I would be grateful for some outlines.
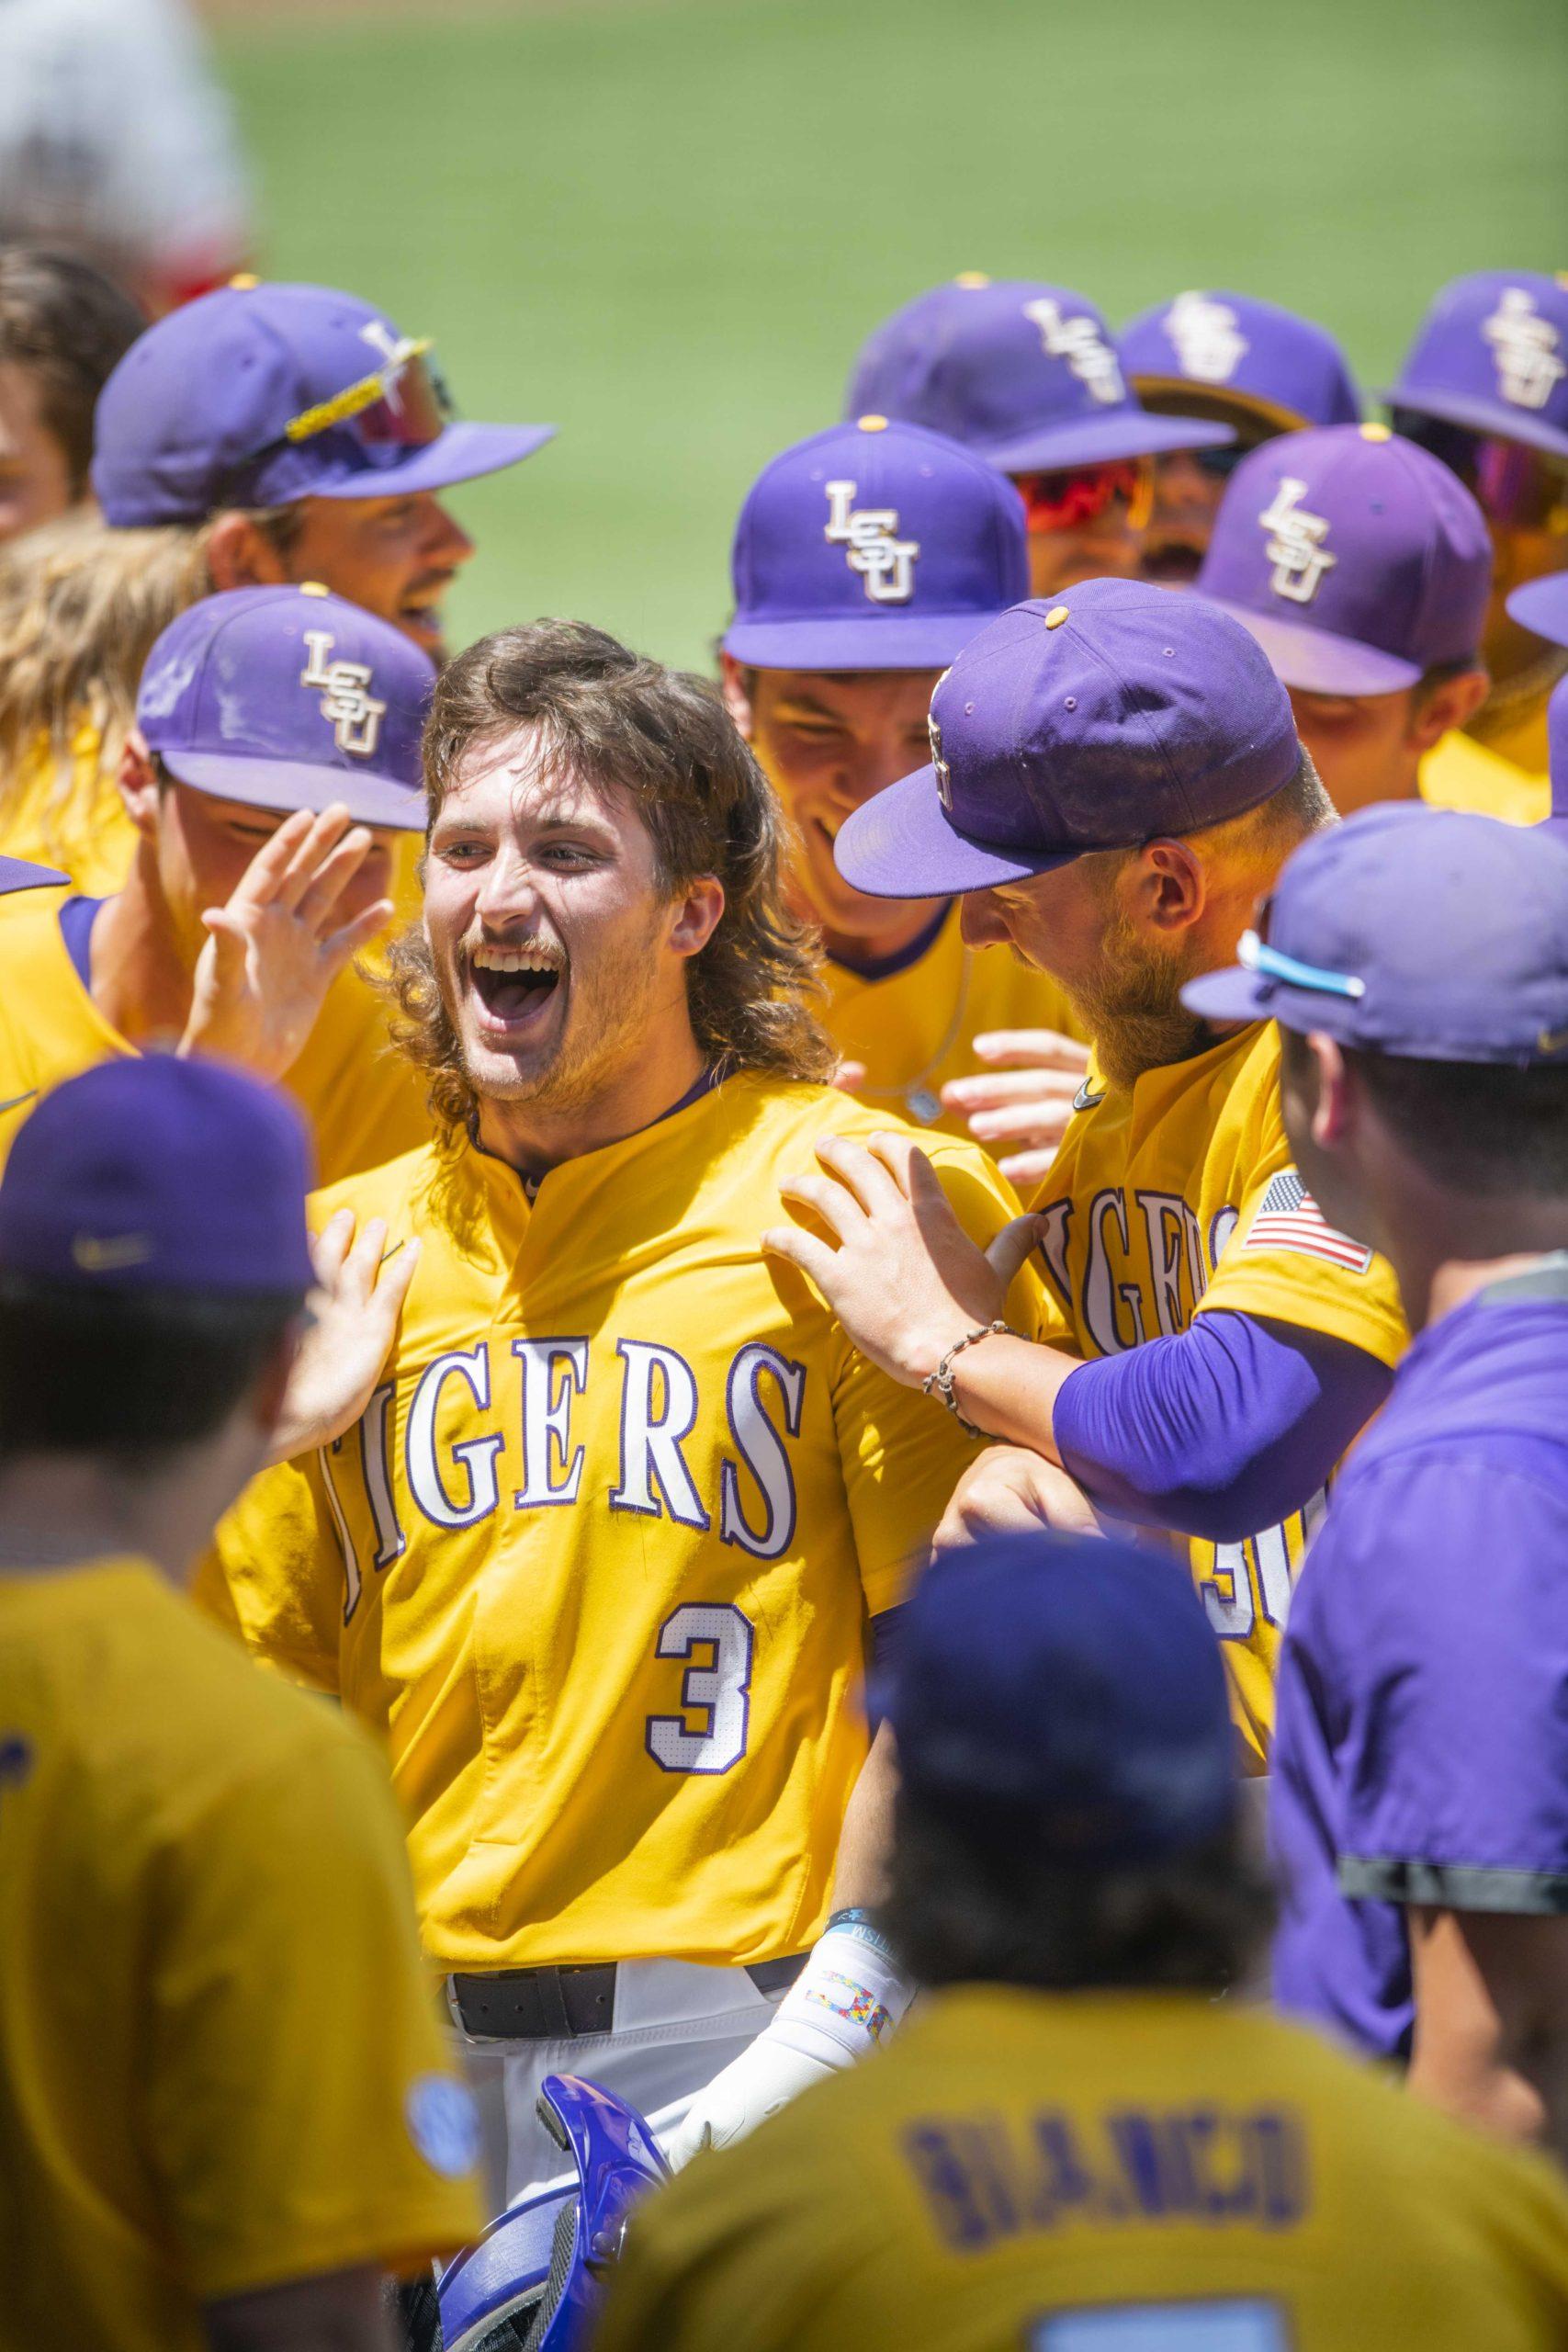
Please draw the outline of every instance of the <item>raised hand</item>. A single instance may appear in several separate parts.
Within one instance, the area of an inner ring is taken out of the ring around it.
[[[393,917],[392,901],[379,899],[345,922],[335,922],[344,892],[372,849],[370,830],[352,823],[347,809],[336,804],[318,816],[305,809],[291,814],[255,854],[225,906],[205,910],[202,920],[210,934],[197,963],[191,1010],[178,1051],[224,1057],[270,1080],[283,1077],[304,1048],[333,979]]]
[[[1043,1180],[1054,1159],[1088,1067],[1088,1049],[1077,1041],[1052,1031],[1029,1029],[982,1034],[974,1039],[974,1049],[986,1069],[948,1082],[941,1091],[943,1108],[964,1116],[973,1136],[996,1153],[1002,1171],[1021,1192]]]
[[[386,1220],[372,1216],[356,1235],[354,1211],[344,1207],[331,1219],[312,1246],[317,1283],[309,1299],[310,1320],[292,1368],[283,1412],[270,1453],[274,1463],[332,1442],[362,1415],[390,1353],[398,1322],[418,1264],[421,1244],[412,1238],[389,1250]]]

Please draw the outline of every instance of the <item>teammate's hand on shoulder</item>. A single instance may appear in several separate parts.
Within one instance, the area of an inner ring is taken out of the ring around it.
[[[297,1355],[269,1458],[275,1464],[332,1442],[356,1421],[365,1409],[392,1347],[397,1323],[418,1264],[421,1244],[413,1238],[387,1249],[388,1225],[379,1217],[369,1218],[357,1235],[353,1210],[338,1210],[312,1246],[317,1283],[310,1297],[310,1322]]]
[[[1089,1498],[1066,1471],[1025,1448],[995,1445],[981,1454],[963,1474],[932,1540],[932,1555],[979,1541],[986,1534],[1037,1531],[1044,1527],[1094,1536],[1103,1532]]]
[[[857,1350],[900,1383],[917,1387],[965,1333],[1001,1317],[1009,1287],[1037,1239],[1036,1219],[1014,1218],[984,1250],[970,1239],[947,1200],[930,1159],[907,1136],[889,1131],[873,1135],[864,1145],[829,1136],[816,1146],[821,1172],[793,1173],[780,1183],[781,1196],[792,1210],[805,1209],[828,1229],[829,1240],[797,1225],[764,1233],[762,1249],[793,1262],[815,1283]]]
[[[983,1071],[949,1081],[940,1094],[944,1109],[964,1116],[975,1139],[996,1152],[1001,1170],[1021,1190],[1044,1179],[1058,1148],[1088,1068],[1088,1048],[1077,1041],[1047,1029],[984,1033],[974,1039],[974,1052],[988,1067]]]
[[[837,1090],[852,1094],[857,1093],[865,1081],[868,1068],[863,1062],[841,1057],[833,1074],[831,1083]]]
[[[371,831],[351,822],[346,809],[337,805],[317,816],[305,809],[292,814],[254,856],[225,906],[205,910],[202,919],[209,933],[196,967],[191,1011],[179,1051],[221,1057],[268,1079],[279,1079],[290,1069],[309,1039],[330,985],[350,959],[392,920],[392,902],[380,899],[344,922],[337,920],[342,896],[372,848]]]

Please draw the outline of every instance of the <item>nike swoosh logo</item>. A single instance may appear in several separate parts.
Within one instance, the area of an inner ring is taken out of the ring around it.
[[[0,1114],[9,1111],[35,1099],[38,1090],[32,1090],[0,1103]]]
[[[1071,1109],[1074,1113],[1087,1111],[1099,1106],[1106,1098],[1105,1090],[1098,1094],[1090,1093],[1087,1078],[1073,1099]]]

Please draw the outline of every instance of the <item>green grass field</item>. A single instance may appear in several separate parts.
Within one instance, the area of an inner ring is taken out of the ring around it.
[[[779,446],[833,419],[852,351],[875,320],[925,286],[965,267],[1058,280],[1094,296],[1114,319],[1188,286],[1233,286],[1299,306],[1337,329],[1371,385],[1393,366],[1431,290],[1448,276],[1485,266],[1568,266],[1567,9],[1556,0],[1323,0],[1306,8],[1230,0],[1161,6],[1139,0],[646,0],[535,13],[334,20],[329,0],[310,21],[226,28],[219,46],[261,181],[264,267],[343,285],[379,301],[408,331],[431,333],[468,414],[558,421],[561,438],[520,470],[459,492],[453,503],[482,545],[452,608],[455,639],[546,611],[594,619],[662,657],[698,662],[726,612],[728,537],[749,477]]]

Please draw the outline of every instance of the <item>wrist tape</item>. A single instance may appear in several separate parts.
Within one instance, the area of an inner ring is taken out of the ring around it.
[[[863,2056],[890,2035],[910,2004],[916,1988],[897,1965],[888,1946],[874,1929],[857,1922],[831,1925],[815,1945],[799,1977],[784,1997],[766,2031],[777,2041],[826,2064],[840,2067]]]

